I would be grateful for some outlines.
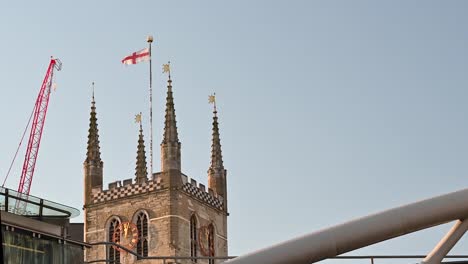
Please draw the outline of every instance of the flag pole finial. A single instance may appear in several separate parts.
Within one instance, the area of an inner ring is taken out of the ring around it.
[[[153,41],[153,36],[152,35],[148,35],[147,37],[147,41],[148,43],[152,43]]]

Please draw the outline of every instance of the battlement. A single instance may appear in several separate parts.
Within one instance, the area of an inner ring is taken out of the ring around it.
[[[147,181],[140,184],[134,183],[132,179],[126,179],[122,181],[115,181],[108,184],[108,189],[106,190],[93,189],[92,194],[91,203],[94,204],[113,200],[127,197],[135,195],[140,194],[151,192],[155,190],[159,190],[164,188],[160,177],[157,177],[157,175],[153,175],[153,179]]]
[[[95,204],[123,198],[145,193],[151,192],[155,190],[161,190],[164,188],[161,177],[160,178],[161,173],[154,173],[152,179],[140,184],[134,183],[132,179],[128,179],[115,181],[108,184],[108,189],[104,190],[100,190],[100,188],[93,188],[92,193],[91,203]],[[220,210],[223,210],[224,201],[223,197],[201,183],[197,183],[197,181],[188,177],[184,174],[182,174],[182,186],[181,190],[193,197],[204,202],[213,207]]]
[[[182,184],[183,182],[182,190],[188,194],[220,210],[223,210],[224,199],[210,188],[206,189],[205,185],[199,183],[197,186],[197,181],[193,179],[187,177],[186,175],[182,174]]]

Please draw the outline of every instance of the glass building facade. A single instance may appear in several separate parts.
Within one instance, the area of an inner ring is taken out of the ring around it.
[[[83,247],[78,244],[73,244],[66,241],[55,238],[50,238],[34,233],[35,238],[31,232],[22,230],[14,229],[14,231],[8,230],[6,226],[2,226],[2,242],[4,255],[3,260],[3,264],[20,264],[24,263],[33,264],[62,264],[66,263],[73,264],[83,264]]]
[[[69,239],[69,219],[75,216],[79,215],[79,210],[33,196],[25,196],[14,191],[0,187],[0,209],[1,235],[3,254],[3,264],[82,264],[84,259],[84,243]]]

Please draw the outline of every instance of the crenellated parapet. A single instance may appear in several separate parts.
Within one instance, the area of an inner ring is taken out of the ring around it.
[[[183,184],[181,189],[190,196],[194,197],[194,198],[203,202],[219,210],[223,210],[224,206],[224,201],[223,197],[219,195],[210,188],[206,189],[205,185],[199,183],[197,186],[197,181],[193,179],[188,178],[186,175],[182,175],[182,182]]]
[[[160,177],[154,177],[153,179],[140,183],[133,183],[132,179],[128,179],[121,181],[116,181],[108,184],[108,189],[102,190],[96,188],[92,190],[91,199],[91,204],[96,204],[129,197],[136,195],[144,194],[158,190],[161,190],[165,188]]]
[[[98,204],[143,194],[167,188],[165,187],[159,174],[155,174],[152,179],[141,183],[133,182],[132,178],[121,181],[115,181],[108,184],[108,189],[101,190],[100,188],[93,188],[91,196],[91,204]],[[224,206],[224,198],[220,195],[219,195],[210,188],[206,188],[204,184],[200,183],[193,179],[187,177],[186,175],[182,174],[182,185],[181,190],[190,196],[206,204],[219,210],[223,210]]]

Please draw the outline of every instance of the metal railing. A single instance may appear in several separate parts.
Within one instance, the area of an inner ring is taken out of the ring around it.
[[[28,217],[43,217],[72,218],[77,216],[80,214],[79,210],[71,207],[60,204],[37,197],[30,195],[25,195],[10,189],[2,187],[0,187],[0,210],[9,212],[14,214],[21,215]],[[21,202],[26,204],[24,209],[17,208],[16,203]]]
[[[369,260],[370,264],[374,264],[375,260],[382,259],[418,259],[422,260],[422,259],[426,258],[426,255],[363,255],[361,256],[338,256],[330,258],[329,259],[350,260]],[[448,255],[444,258],[451,259],[464,259],[468,260],[468,255]],[[462,262],[456,262],[459,263],[465,263],[468,261],[464,261]],[[453,263],[451,262],[441,262],[444,263]]]
[[[169,264],[171,260],[176,262],[176,264],[178,260],[220,260],[228,261],[227,260],[235,258],[235,256],[201,257],[179,256],[142,256],[131,250],[123,246],[113,242],[98,242],[94,243],[87,243],[86,246],[93,247],[91,246],[105,245],[106,247],[113,246],[117,247],[123,250],[127,253],[137,257],[137,260],[162,260],[162,264]],[[85,264],[92,263],[111,263],[113,264],[117,261],[108,259],[100,259],[96,260],[84,262]]]
[[[238,256],[229,256],[207,257],[172,256],[142,256],[131,250],[125,247],[120,245],[113,242],[97,242],[95,243],[86,243],[86,246],[89,247],[101,245],[105,245],[106,249],[110,246],[115,246],[136,257],[137,257],[137,260],[161,260],[163,264],[168,264],[173,263],[174,260],[176,264],[178,260],[220,260],[227,261],[235,258]],[[369,260],[371,264],[375,264],[375,260],[390,259],[424,259],[427,255],[364,255],[360,256],[338,256],[329,258],[329,259],[346,260]],[[448,255],[444,258],[449,259],[466,259],[463,261],[457,261],[456,263],[468,263],[468,255]],[[114,264],[117,261],[108,259],[101,259],[85,262],[85,264],[92,263],[110,263]],[[444,263],[454,263],[456,262],[441,262]]]

